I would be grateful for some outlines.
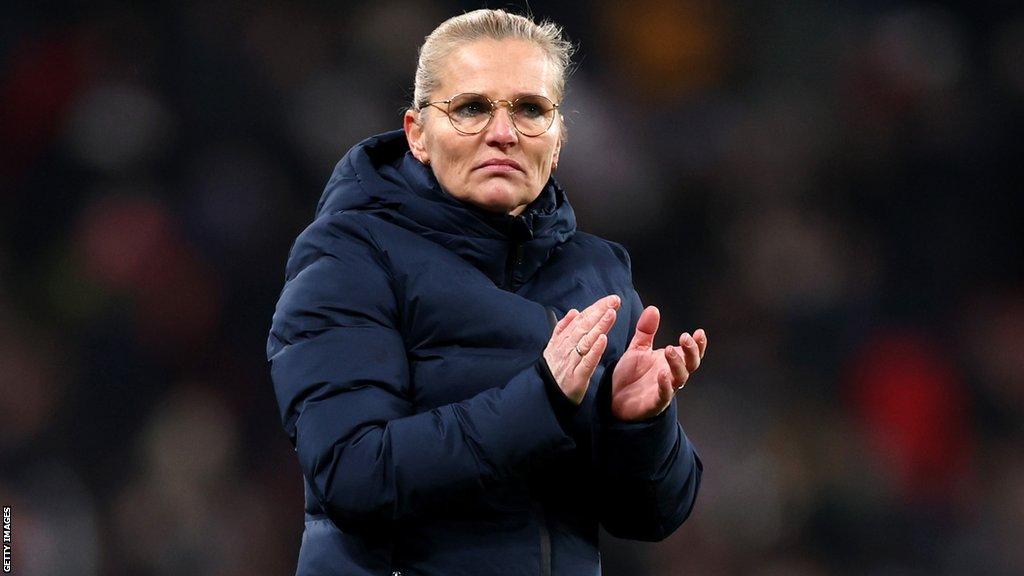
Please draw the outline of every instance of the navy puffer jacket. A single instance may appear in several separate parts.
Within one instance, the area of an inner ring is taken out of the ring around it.
[[[598,525],[617,537],[662,540],[683,522],[695,502],[702,464],[677,422],[675,402],[657,418],[637,423],[617,422],[609,413],[610,373],[630,340],[642,308],[631,282],[628,254],[621,246],[575,230],[575,217],[563,190],[552,180],[521,216],[492,215],[443,193],[431,172],[409,153],[402,131],[372,137],[353,148],[339,163],[326,187],[313,223],[298,236],[288,260],[285,284],[275,312],[267,349],[283,425],[295,447],[306,484],[306,520],[298,566],[298,575],[598,575]],[[607,349],[582,405],[576,407],[562,396],[541,358],[552,329],[551,319],[615,292],[624,301]]]

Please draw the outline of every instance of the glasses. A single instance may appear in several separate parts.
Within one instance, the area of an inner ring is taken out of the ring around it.
[[[511,100],[491,100],[482,95],[473,93],[461,93],[447,100],[421,103],[421,106],[434,106],[446,114],[455,130],[466,135],[478,134],[488,126],[499,106],[507,106],[512,126],[522,135],[532,137],[538,136],[544,133],[552,126],[556,112],[559,106],[546,97],[539,95],[527,95]]]

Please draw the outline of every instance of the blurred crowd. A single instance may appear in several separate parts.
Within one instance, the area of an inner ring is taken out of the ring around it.
[[[556,177],[567,189],[582,228],[627,245],[642,300],[663,309],[662,338],[703,325],[712,341],[705,363],[680,397],[680,418],[707,466],[694,516],[672,537],[656,545],[602,539],[606,575],[1012,575],[1024,573],[1024,254],[1020,142],[1024,141],[1024,9],[1016,2],[607,1],[575,3],[529,2],[534,15],[555,19],[580,46],[563,108],[570,133]],[[265,358],[265,341],[291,241],[309,221],[332,166],[350,146],[367,136],[400,127],[401,111],[410,98],[417,47],[438,22],[480,3],[398,0],[355,2],[40,3],[4,8],[0,36],[0,504],[12,507],[15,573],[29,575],[266,575],[293,573],[303,523],[301,475],[279,419]]]

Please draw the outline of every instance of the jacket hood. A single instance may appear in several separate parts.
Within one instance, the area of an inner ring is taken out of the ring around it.
[[[557,247],[571,238],[576,228],[575,216],[564,191],[552,177],[538,197],[518,216],[491,213],[456,199],[442,189],[431,171],[410,153],[404,131],[397,130],[366,139],[348,151],[335,167],[317,207],[316,217],[347,211],[368,212],[442,245],[470,262],[503,288],[514,288],[529,279]]]

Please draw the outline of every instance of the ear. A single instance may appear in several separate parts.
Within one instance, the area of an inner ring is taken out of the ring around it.
[[[413,155],[424,164],[429,164],[429,154],[427,150],[425,139],[426,139],[422,124],[419,120],[421,116],[421,112],[410,110],[406,110],[403,120],[403,126],[409,147]]]
[[[560,151],[562,144],[562,139],[560,133],[553,153],[552,162],[552,171],[557,169]]]

